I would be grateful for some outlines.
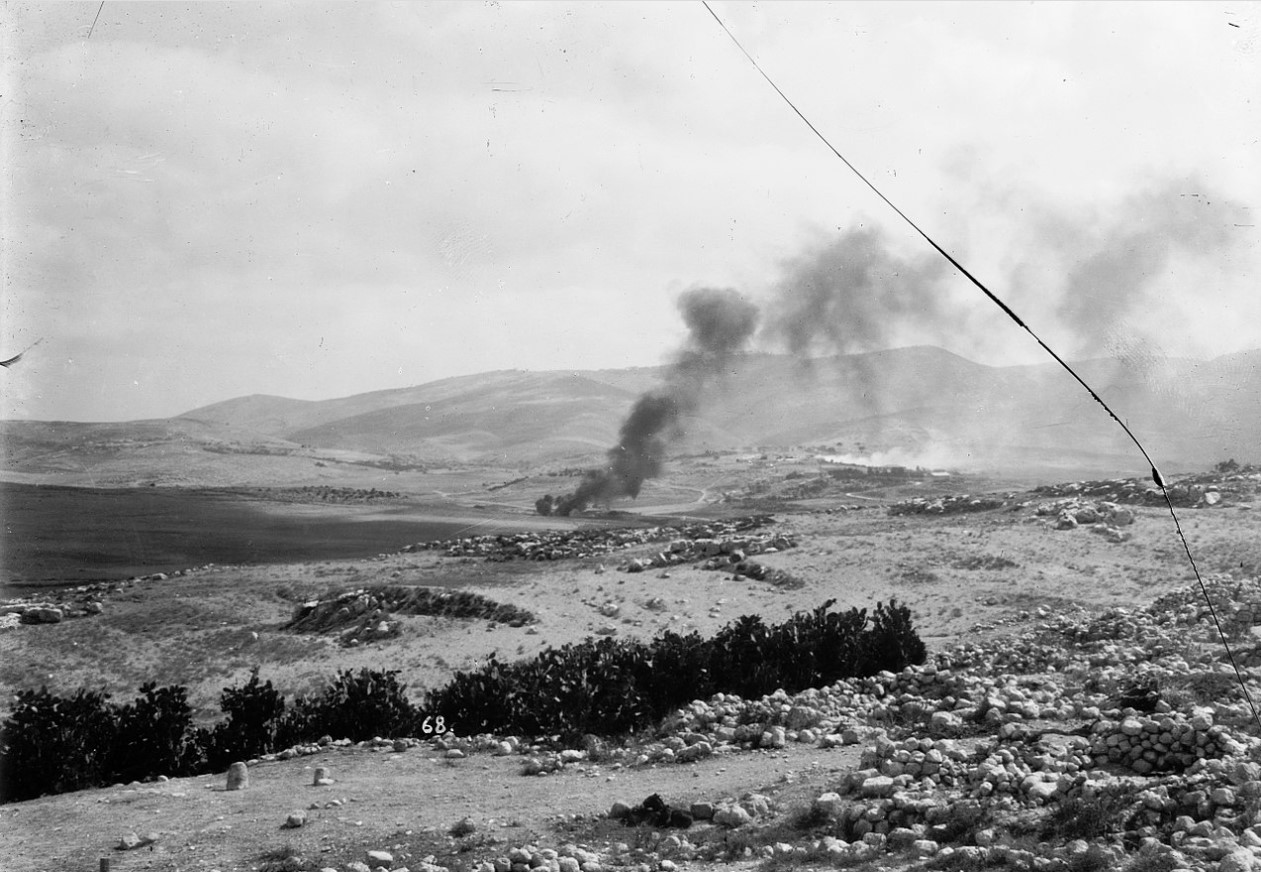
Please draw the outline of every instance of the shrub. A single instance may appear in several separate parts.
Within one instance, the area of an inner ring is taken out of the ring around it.
[[[274,751],[285,710],[284,697],[275,689],[270,680],[260,684],[257,667],[252,670],[250,678],[244,685],[224,689],[220,696],[220,709],[228,718],[202,734],[208,766],[216,771],[235,761]]]
[[[9,802],[102,785],[110,773],[108,758],[113,742],[116,722],[107,694],[81,689],[69,698],[58,697],[42,687],[37,691],[29,690],[18,692],[15,708],[0,730],[0,801]]]
[[[926,657],[926,647],[914,629],[910,610],[905,606],[899,606],[892,600],[887,607],[879,602],[873,617],[873,626],[870,632],[862,636],[863,648],[854,675],[870,675],[885,669],[896,672],[911,664],[923,663]]]
[[[1041,838],[1063,843],[1076,839],[1091,841],[1117,831],[1118,804],[1115,800],[1105,799],[1084,800],[1080,798],[1070,798],[1058,804],[1045,823],[1040,834]]]
[[[191,735],[191,708],[188,703],[186,689],[179,686],[157,687],[156,683],[148,683],[139,688],[141,696],[117,709],[112,715],[114,742],[109,754],[108,767],[112,780],[125,782],[149,779],[162,774],[178,774],[190,763],[187,738]]]
[[[694,632],[686,637],[668,631],[649,643],[608,638],[546,649],[531,659],[504,664],[493,654],[481,669],[458,673],[446,687],[429,692],[422,709],[464,733],[497,732],[536,735],[620,734],[643,728],[689,701],[721,692],[756,698],[782,688],[789,692],[825,685],[842,678],[871,675],[882,670],[898,671],[925,658],[927,651],[912,626],[910,611],[894,603],[878,605],[869,628],[866,610],[831,613],[832,600],[809,613],[799,613],[782,624],[768,627],[758,616],[743,616],[706,641]]]
[[[357,673],[347,670],[339,672],[335,678],[321,693],[297,698],[280,721],[277,739],[281,745],[312,741],[325,734],[358,741],[378,736],[399,736],[417,733],[417,711],[406,696],[406,686],[398,681],[398,671],[377,672],[362,667]]]
[[[18,692],[15,709],[0,728],[0,803],[127,781],[149,779],[159,775],[183,775],[271,752],[278,746],[313,740],[327,733],[358,740],[380,735],[399,736],[417,730],[417,714],[395,672],[344,671],[319,695],[299,699],[287,711],[283,697],[269,682],[260,683],[256,669],[245,685],[223,690],[219,703],[227,718],[210,729],[193,729],[185,687],[145,684],[136,700],[121,706],[110,704],[107,694],[81,689],[68,698],[54,695],[46,689]]]

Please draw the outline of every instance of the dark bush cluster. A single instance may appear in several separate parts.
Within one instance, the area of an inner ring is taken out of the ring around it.
[[[82,689],[66,698],[42,689],[18,693],[15,708],[0,729],[0,803],[115,783],[222,770],[229,764],[328,736],[353,740],[422,735],[443,725],[464,735],[487,732],[529,735],[616,735],[646,728],[679,706],[721,692],[756,698],[782,688],[790,692],[923,662],[927,654],[905,606],[878,604],[870,618],[866,610],[831,613],[832,600],[818,608],[769,627],[757,616],[743,616],[710,639],[668,632],[650,642],[606,639],[547,649],[531,659],[505,664],[492,655],[480,670],[457,674],[446,687],[429,692],[419,707],[409,699],[396,671],[342,671],[321,691],[289,701],[255,670],[245,684],[223,690],[219,701],[224,720],[210,727],[195,727],[184,687],[146,684],[132,703],[114,704],[107,694]]]
[[[428,694],[425,709],[459,727],[462,733],[493,732],[533,735],[617,734],[644,728],[683,704],[721,692],[756,698],[781,688],[789,692],[828,684],[842,678],[871,675],[884,669],[895,671],[924,660],[926,652],[905,606],[878,604],[873,616],[856,608],[844,613],[829,612],[832,600],[811,612],[798,614],[781,624],[767,627],[758,616],[743,616],[707,641],[694,632],[686,636],[668,632],[649,643],[609,638],[547,649],[532,659],[504,664],[493,655],[480,670],[458,673],[446,687]]]
[[[135,701],[121,705],[110,702],[108,694],[81,689],[69,697],[56,696],[44,688],[19,692],[15,708],[0,730],[0,803],[117,783],[225,769],[228,764],[329,735],[355,740],[411,734],[418,716],[395,672],[361,671],[343,671],[318,694],[298,697],[289,704],[270,682],[260,682],[256,669],[245,684],[223,690],[219,705],[226,718],[210,728],[194,727],[184,687],[144,685]]]
[[[59,697],[43,689],[18,692],[15,708],[0,733],[0,802],[147,778],[185,770],[195,756],[190,754],[191,714],[184,687],[160,687],[151,682],[140,688],[140,696],[124,706],[111,703],[108,694],[81,689],[69,697]]]

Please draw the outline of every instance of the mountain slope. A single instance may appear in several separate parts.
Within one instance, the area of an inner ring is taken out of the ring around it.
[[[137,469],[170,455],[195,468],[194,455],[223,451],[313,459],[359,454],[354,463],[394,457],[425,463],[451,461],[516,465],[567,459],[583,464],[611,447],[636,397],[663,384],[668,367],[589,371],[499,371],[322,401],[251,395],[196,409],[172,419],[128,423],[0,422],[4,469],[15,471],[85,469],[114,458],[133,457]],[[737,358],[707,386],[699,408],[681,422],[682,433],[673,450],[685,452],[750,446],[829,445],[850,455],[895,454],[903,463],[1014,468],[1031,462],[1133,470],[1143,462],[1122,430],[1074,380],[1054,363],[1009,367],[983,366],[937,348],[915,347],[808,361],[762,353]],[[1206,361],[1168,360],[1138,363],[1112,359],[1082,361],[1073,366],[1141,440],[1158,464],[1169,467],[1202,467],[1222,459],[1261,460],[1261,349]]]

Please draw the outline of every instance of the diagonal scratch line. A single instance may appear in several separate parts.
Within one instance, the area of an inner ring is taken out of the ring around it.
[[[90,39],[103,8],[105,0],[101,0],[100,4],[88,33],[87,39]]]
[[[1008,316],[1016,324],[1032,337],[1107,413],[1122,429],[1149,464],[1153,481],[1161,490],[1178,535],[1244,696],[1259,727],[1261,720],[1221,625],[1209,594],[1188,544],[1165,483],[1150,455],[1137,437],[1085,380],[1045,342],[1004,302],[922,229],[887,197],[832,144],[779,87],[762,68],[705,0],[701,0],[702,4],[739,50],[778,95],[823,144],[873,192],[957,270]]]

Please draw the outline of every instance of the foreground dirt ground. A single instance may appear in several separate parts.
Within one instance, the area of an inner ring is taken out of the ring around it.
[[[1062,612],[1147,603],[1194,580],[1165,509],[1139,507],[1122,543],[1083,527],[1061,531],[1034,510],[1049,498],[1006,491],[1002,507],[981,512],[890,516],[880,501],[838,498],[778,511],[768,531],[791,537],[796,546],[759,557],[760,562],[804,582],[793,588],[689,564],[629,572],[628,563],[660,552],[661,543],[566,561],[493,563],[421,549],[364,560],[254,567],[216,567],[113,586],[99,615],[46,625],[23,625],[0,633],[0,685],[6,693],[43,684],[64,693],[86,684],[128,699],[143,681],[185,684],[204,718],[214,718],[219,690],[244,680],[253,666],[288,694],[312,689],[341,668],[394,669],[416,694],[482,662],[492,651],[513,659],[605,631],[647,639],[666,628],[709,635],[740,615],[758,613],[770,623],[834,599],[839,608],[869,607],[893,597],[909,606],[932,655],[957,643],[1014,635]],[[104,857],[117,869],[245,869],[347,865],[375,849],[392,852],[394,865],[422,869],[426,857],[453,870],[502,855],[512,846],[581,842],[627,846],[625,866],[637,866],[633,850],[646,833],[601,818],[616,800],[634,805],[655,792],[674,805],[766,792],[784,810],[832,789],[859,764],[860,745],[788,744],[782,748],[734,752],[683,765],[635,767],[595,762],[542,777],[523,776],[521,755],[495,756],[480,750],[458,760],[427,744],[398,753],[392,747],[336,749],[253,767],[249,790],[226,793],[222,774],[81,792],[0,807],[0,867],[7,869],[96,869]],[[404,616],[401,636],[347,648],[330,636],[299,636],[280,629],[300,602],[368,584],[460,586],[534,613],[538,623],[517,628],[471,620]],[[1256,515],[1246,504],[1185,510],[1182,525],[1204,573],[1248,573],[1261,565]],[[157,834],[151,846],[127,852],[113,850],[123,833]],[[310,783],[315,766],[329,767],[335,784],[317,789]],[[468,816],[476,830],[458,841],[446,831]],[[308,809],[305,827],[283,829],[287,814]],[[697,859],[688,868],[733,866]],[[619,606],[615,619],[603,611],[610,602]],[[865,736],[877,725],[853,724]],[[739,865],[767,863],[755,855]]]

